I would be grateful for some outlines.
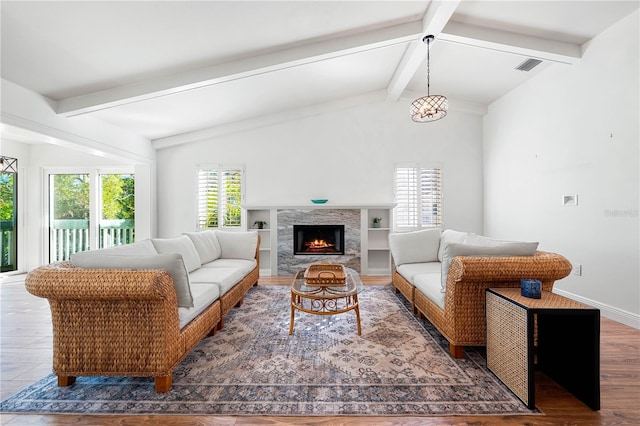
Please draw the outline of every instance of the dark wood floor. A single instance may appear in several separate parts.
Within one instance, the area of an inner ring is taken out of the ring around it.
[[[284,424],[313,425],[377,425],[381,426],[404,425],[556,425],[640,425],[640,331],[613,321],[603,318],[601,324],[601,411],[593,411],[539,372],[536,376],[536,400],[538,407],[546,415],[540,416],[365,417],[297,417],[237,416],[100,416],[58,415],[22,415],[4,414],[0,416],[0,423],[10,425],[136,425],[143,424],[166,425],[275,425]],[[23,276],[3,277],[0,287],[0,389],[2,400],[50,373],[52,338],[50,315],[47,302],[28,294],[24,288]],[[288,285],[290,279],[282,277],[267,277],[260,280],[260,285]],[[362,277],[366,285],[390,285],[390,277]]]

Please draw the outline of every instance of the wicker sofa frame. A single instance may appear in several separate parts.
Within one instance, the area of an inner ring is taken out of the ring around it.
[[[259,252],[257,248],[256,259],[258,265],[239,282],[184,327],[180,328],[176,293],[170,274],[163,270],[86,269],[74,267],[70,262],[61,262],[39,267],[30,272],[25,280],[26,289],[34,295],[48,299],[52,315],[53,335],[53,372],[57,375],[59,387],[74,384],[76,376],[119,376],[154,377],[156,392],[167,392],[171,387],[173,370],[204,337],[213,334],[224,326],[224,316],[235,306],[241,306],[244,296],[251,286],[257,285],[259,276]]]
[[[445,309],[441,308],[417,289],[393,268],[392,281],[396,291],[402,293],[410,302],[414,312],[430,321],[448,341],[451,355],[456,358],[464,358],[464,346],[486,346],[486,325],[485,292],[487,288],[520,288],[520,278],[535,278],[541,280],[543,290],[552,291],[555,281],[566,277],[572,269],[570,262],[560,254],[538,251],[534,256],[502,257],[472,257],[460,256],[453,259],[448,273],[445,294]]]

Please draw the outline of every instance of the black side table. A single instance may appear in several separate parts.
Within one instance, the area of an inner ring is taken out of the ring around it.
[[[534,366],[594,410],[600,410],[600,310],[544,290],[541,299],[534,299],[521,296],[520,289],[501,288],[486,290],[487,338],[487,367],[520,398],[531,409],[535,408]],[[534,353],[534,344],[537,337],[537,352]]]

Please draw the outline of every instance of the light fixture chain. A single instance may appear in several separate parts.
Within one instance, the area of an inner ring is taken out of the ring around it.
[[[430,96],[430,40],[431,39],[427,38],[427,90],[428,96]]]

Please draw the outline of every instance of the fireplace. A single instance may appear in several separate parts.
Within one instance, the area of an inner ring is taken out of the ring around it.
[[[344,233],[345,225],[297,225],[293,224],[293,246],[294,255],[344,255]]]

